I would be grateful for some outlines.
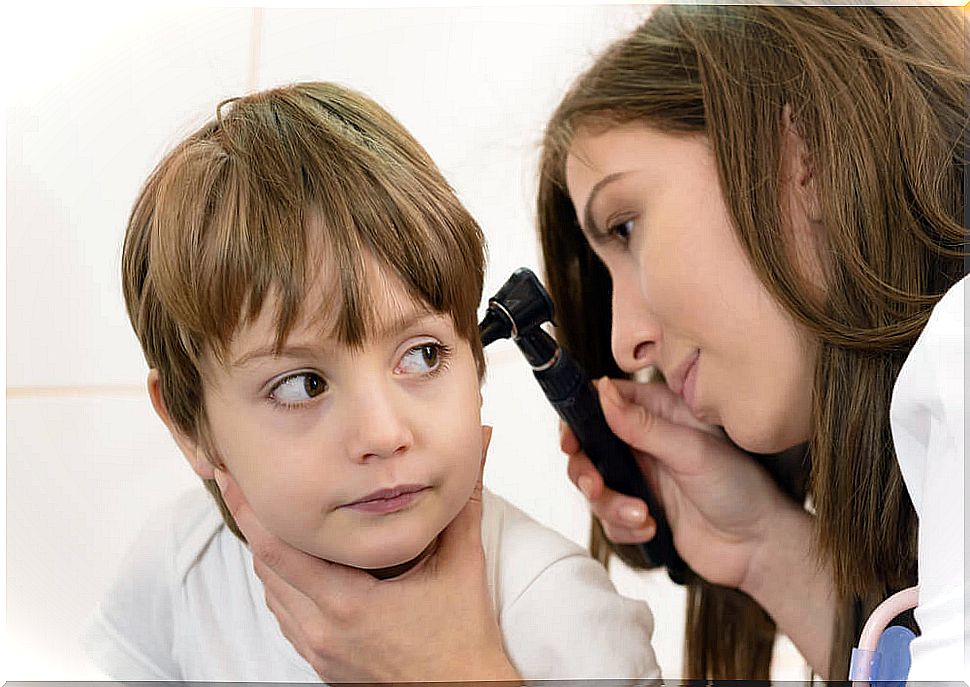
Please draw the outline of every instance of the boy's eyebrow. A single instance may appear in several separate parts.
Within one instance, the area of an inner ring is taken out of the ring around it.
[[[320,348],[307,345],[284,346],[279,350],[272,344],[267,345],[245,353],[232,363],[233,368],[244,367],[255,359],[265,357],[279,358],[286,357],[296,358],[301,357],[306,357],[319,354]]]
[[[379,328],[377,332],[378,336],[385,337],[390,337],[401,333],[409,329],[424,320],[434,318],[436,313],[423,309],[417,309],[405,313],[396,319],[392,320]]]
[[[245,366],[254,360],[262,357],[281,358],[289,357],[294,358],[308,357],[319,355],[321,351],[321,346],[305,345],[285,345],[278,351],[273,343],[247,352],[232,362],[232,367],[236,368]],[[391,337],[409,329],[423,320],[435,317],[435,313],[424,310],[416,310],[403,315],[381,327],[377,335],[381,337]]]

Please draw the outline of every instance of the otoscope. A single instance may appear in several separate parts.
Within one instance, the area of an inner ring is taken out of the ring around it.
[[[670,578],[681,585],[685,582],[687,567],[675,549],[671,532],[659,502],[649,489],[627,445],[612,433],[605,419],[598,396],[585,372],[539,325],[553,320],[554,307],[550,297],[534,273],[526,268],[519,268],[489,301],[488,309],[478,329],[484,347],[498,339],[512,337],[532,368],[535,377],[553,407],[574,433],[583,449],[603,478],[606,485],[615,491],[643,499],[656,523],[656,533],[652,540],[639,545],[650,564],[667,567]]]

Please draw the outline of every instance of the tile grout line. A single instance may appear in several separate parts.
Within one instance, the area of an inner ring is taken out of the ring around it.
[[[26,386],[6,386],[6,399],[27,398],[77,397],[108,396],[138,396],[147,395],[145,386],[134,384],[117,384],[113,385],[82,385],[64,386],[48,385]]]
[[[79,385],[19,385],[6,387],[6,399],[35,398],[113,396],[147,396],[147,391],[144,384],[83,384]],[[512,346],[507,349],[486,351],[487,369],[494,369],[521,362],[528,369],[516,348]]]

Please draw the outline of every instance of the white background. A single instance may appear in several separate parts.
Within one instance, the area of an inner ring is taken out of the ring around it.
[[[119,281],[119,255],[127,214],[141,182],[167,149],[210,116],[220,99],[304,78],[337,81],[366,92],[396,116],[428,150],[486,232],[490,249],[485,295],[491,294],[517,266],[538,267],[533,205],[538,146],[545,121],[571,80],[603,47],[635,26],[648,13],[645,7],[607,6],[589,7],[385,9],[187,9],[146,11],[94,9],[22,8],[7,18],[6,226],[7,348],[6,632],[3,680],[75,680],[101,677],[76,645],[80,628],[109,581],[134,531],[154,507],[198,482],[151,411],[144,388],[145,364],[125,316]],[[557,439],[556,420],[510,342],[498,342],[490,348],[483,417],[495,427],[485,484],[540,520],[585,546],[589,519],[583,501],[567,481]],[[615,563],[613,576],[621,592],[648,600],[656,616],[655,645],[666,677],[680,676],[684,596],[661,574],[636,574]],[[802,680],[807,671],[792,647],[782,642],[773,677]]]

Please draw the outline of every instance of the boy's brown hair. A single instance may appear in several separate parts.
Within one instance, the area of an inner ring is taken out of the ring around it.
[[[129,317],[150,367],[158,370],[161,395],[174,426],[188,437],[207,444],[202,369],[207,354],[222,362],[235,331],[255,320],[270,293],[276,301],[276,346],[281,349],[291,328],[300,321],[304,299],[323,265],[334,278],[335,335],[344,345],[359,346],[373,330],[365,262],[368,255],[402,282],[407,291],[431,310],[451,315],[459,335],[470,343],[481,378],[485,366],[476,320],[484,276],[484,239],[481,231],[422,147],[390,114],[364,95],[333,83],[307,82],[257,93],[220,103],[215,118],[180,143],[154,169],[135,202],[125,236],[122,261],[123,290]],[[205,480],[232,532],[242,537],[212,480]]]

